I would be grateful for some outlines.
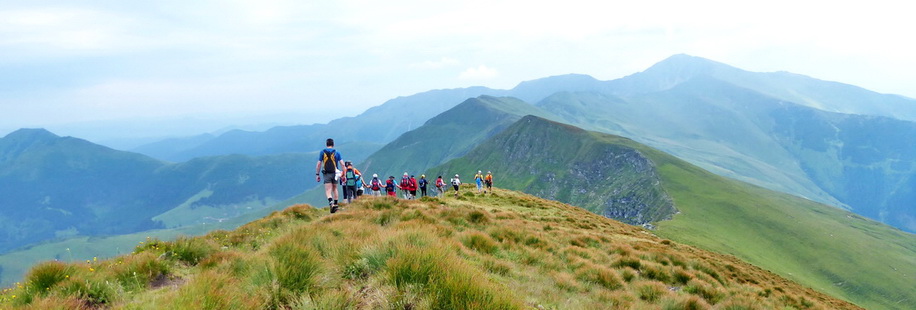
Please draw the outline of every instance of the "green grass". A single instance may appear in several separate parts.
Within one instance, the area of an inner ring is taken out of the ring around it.
[[[200,237],[187,237],[172,241],[151,240],[138,244],[134,254],[84,263],[50,263],[36,267],[26,281],[0,293],[0,308],[27,306],[32,308],[203,309],[579,309],[607,307],[685,309],[705,309],[714,304],[742,305],[751,302],[767,309],[810,304],[810,308],[855,309],[852,305],[801,286],[731,257],[712,253],[656,237],[646,230],[603,218],[582,209],[501,189],[491,194],[408,201],[389,198],[367,198],[348,206],[336,215],[300,204],[232,230],[219,230]],[[376,221],[383,214],[390,214],[388,222]]]
[[[799,198],[715,176],[691,165],[658,156],[659,169],[664,177],[664,186],[682,212],[671,221],[658,222],[658,234],[673,240],[736,256],[818,290],[856,302],[865,307],[894,309],[903,305],[916,306],[916,295],[912,290],[916,268],[916,237],[848,212]]]

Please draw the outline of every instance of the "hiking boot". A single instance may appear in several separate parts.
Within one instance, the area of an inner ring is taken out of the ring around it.
[[[333,205],[331,205],[330,209],[330,213],[332,213],[332,214],[337,212],[339,208],[339,206],[335,204]]]

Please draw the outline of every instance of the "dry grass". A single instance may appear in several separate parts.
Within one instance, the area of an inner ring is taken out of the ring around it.
[[[35,267],[24,284],[0,294],[0,307],[27,306],[41,309],[70,308],[104,308],[155,309],[163,306],[179,309],[543,309],[643,308],[664,309],[755,309],[759,308],[840,309],[857,307],[810,290],[731,257],[707,252],[659,238],[645,230],[603,218],[578,208],[498,189],[492,194],[405,201],[386,197],[364,199],[333,215],[304,205],[294,206],[232,231],[216,231],[202,237],[172,241],[147,240],[131,255],[98,262],[75,264],[47,263]]]

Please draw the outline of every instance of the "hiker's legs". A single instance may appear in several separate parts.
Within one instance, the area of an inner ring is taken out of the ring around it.
[[[326,196],[328,200],[329,205],[331,205],[333,197],[336,196],[336,192],[332,197],[333,184],[331,183],[326,183],[324,184],[325,188]]]

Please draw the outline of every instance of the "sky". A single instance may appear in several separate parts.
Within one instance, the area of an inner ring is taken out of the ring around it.
[[[190,1],[0,1],[0,136],[19,128],[47,128],[56,133],[98,140],[153,138],[217,131],[231,126],[262,131],[271,125],[324,123],[343,116],[353,116],[393,98],[430,90],[474,86],[508,89],[523,81],[570,73],[587,74],[604,81],[639,72],[672,55],[682,53],[708,58],[753,72],[786,71],[859,86],[875,91],[916,98],[916,45],[911,32],[916,26],[911,5],[903,1],[838,2],[793,0],[747,1],[513,1],[324,0]]]

